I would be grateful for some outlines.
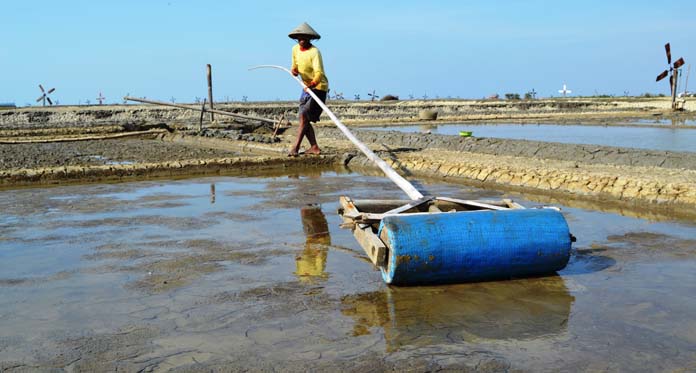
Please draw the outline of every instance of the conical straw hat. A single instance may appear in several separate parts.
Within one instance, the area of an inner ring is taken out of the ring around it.
[[[290,32],[288,36],[293,39],[297,39],[302,36],[304,36],[311,40],[312,39],[320,39],[321,37],[312,27],[305,22],[300,25]]]

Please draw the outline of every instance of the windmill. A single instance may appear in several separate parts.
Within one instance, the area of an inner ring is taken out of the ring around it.
[[[536,99],[536,94],[538,93],[534,90],[536,89],[532,89],[532,90],[525,93],[524,96],[524,97],[526,100],[531,99],[533,100]]]
[[[96,99],[99,103],[99,105],[102,105],[106,98],[104,96],[103,98],[102,92],[99,92],[99,94],[97,98]]]
[[[679,72],[679,68],[685,64],[684,59],[680,58],[672,64],[670,44],[668,42],[665,46],[665,50],[667,58],[668,66],[668,70],[665,70],[656,77],[656,82],[661,80],[670,75],[670,84],[672,99],[672,109],[675,110],[677,109],[676,101],[677,85]]]
[[[39,83],[39,87],[42,93],[40,97],[36,99],[36,103],[37,102],[43,101],[43,106],[45,106],[47,100],[50,105],[54,105],[52,101],[48,95],[55,91],[55,88],[52,88],[47,91],[44,90],[43,86]]]
[[[566,95],[572,93],[572,91],[568,89],[567,88],[566,84],[564,82],[562,90],[557,91],[563,95],[563,97],[566,97]]]

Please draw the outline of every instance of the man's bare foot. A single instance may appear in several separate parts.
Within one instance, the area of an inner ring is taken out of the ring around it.
[[[313,146],[304,152],[307,154],[318,155],[322,154],[321,153],[321,151],[319,147],[317,146]]]
[[[297,157],[299,154],[297,152],[291,151],[286,155],[289,157]]]

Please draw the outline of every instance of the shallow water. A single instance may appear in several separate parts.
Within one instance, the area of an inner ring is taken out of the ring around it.
[[[687,119],[677,118],[673,119],[667,118],[658,118],[656,119],[634,119],[626,122],[626,124],[649,125],[657,125],[674,126],[672,125],[681,126],[696,126],[696,119]]]
[[[572,233],[578,237],[569,266],[556,276],[471,284],[406,288],[387,288],[348,230],[339,229],[338,197],[344,193],[354,198],[404,198],[387,179],[331,171],[272,177],[222,177],[0,191],[0,367],[65,367],[76,370],[202,368],[238,366],[247,369],[393,369],[434,370],[439,367],[472,368],[483,370],[694,370],[696,362],[696,225],[686,222],[658,222],[608,213],[563,207]],[[449,184],[424,184],[432,194],[461,198],[511,197],[530,207],[538,204],[519,196]],[[309,204],[320,205],[320,211],[306,209]]]
[[[448,135],[459,135],[460,131],[471,131],[474,137],[485,137],[509,139],[517,139],[577,144],[588,144],[657,150],[696,152],[696,129],[674,128],[639,127],[633,126],[608,126],[533,124],[446,124],[436,125],[375,127],[369,129],[380,130],[392,130],[404,132],[415,132]]]

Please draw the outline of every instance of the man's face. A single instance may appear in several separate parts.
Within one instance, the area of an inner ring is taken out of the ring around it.
[[[310,43],[308,39],[304,38],[300,38],[299,40],[298,38],[298,42],[301,47],[305,49],[309,47],[310,45]]]

